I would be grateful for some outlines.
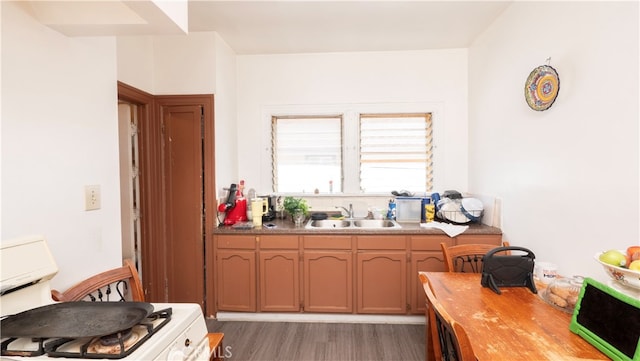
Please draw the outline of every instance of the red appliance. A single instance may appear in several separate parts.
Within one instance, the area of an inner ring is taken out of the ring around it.
[[[232,225],[241,222],[247,221],[247,201],[243,194],[244,182],[242,179],[239,186],[235,184],[231,184],[226,202],[222,203],[218,206],[218,211],[225,213],[225,217],[222,223],[224,225]]]

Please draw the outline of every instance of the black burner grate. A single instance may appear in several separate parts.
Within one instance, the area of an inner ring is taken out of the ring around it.
[[[8,339],[2,342],[1,351],[1,356],[14,356],[33,357],[46,354],[53,357],[79,358],[92,359],[121,359],[127,357],[171,320],[172,312],[172,308],[166,308],[152,313],[138,325],[134,326],[145,330],[144,335],[138,339],[131,345],[126,344],[127,340],[124,331],[122,336],[116,338],[115,342],[116,350],[113,348],[107,348],[101,350],[90,347],[97,342],[99,343],[98,338],[92,338],[76,339],[64,338],[52,339],[47,342],[47,339],[35,339],[32,341],[38,344],[38,350],[33,351],[29,350],[13,350],[8,348],[17,338]],[[67,347],[74,343],[80,344],[78,347]],[[160,322],[153,322],[160,320]]]

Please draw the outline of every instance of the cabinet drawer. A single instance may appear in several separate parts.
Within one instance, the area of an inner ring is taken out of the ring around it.
[[[316,236],[303,236],[303,244],[305,249],[351,249],[351,236],[339,236],[320,235]]]
[[[298,235],[264,235],[259,237],[259,243],[261,249],[298,249]]]
[[[406,250],[406,236],[396,235],[398,236],[357,236],[357,249],[384,250]]]
[[[454,239],[450,237],[446,236],[441,236],[437,235],[435,236],[412,236],[410,241],[412,250],[426,250],[441,251],[441,247],[440,243],[444,242],[448,247],[454,245]]]
[[[255,236],[249,236],[251,235],[243,236],[235,236],[221,235],[217,237],[217,247],[220,249],[255,249],[256,245],[256,240]]]
[[[502,235],[461,235],[456,237],[456,244],[460,245],[461,244],[487,244],[499,246],[502,244]]]

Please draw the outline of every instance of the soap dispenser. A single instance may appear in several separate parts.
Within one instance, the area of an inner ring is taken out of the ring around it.
[[[388,207],[387,218],[391,220],[395,220],[396,218],[396,204],[394,199],[390,199],[389,202]]]

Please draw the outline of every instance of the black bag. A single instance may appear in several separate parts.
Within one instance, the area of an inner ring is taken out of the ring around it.
[[[482,287],[488,287],[498,294],[501,294],[499,287],[527,287],[534,293],[538,293],[533,278],[534,261],[535,257],[532,251],[526,248],[513,246],[508,247],[498,247],[488,252],[483,257],[483,263],[481,283]],[[527,253],[523,255],[520,254],[500,255],[495,254],[503,251],[521,251]]]

